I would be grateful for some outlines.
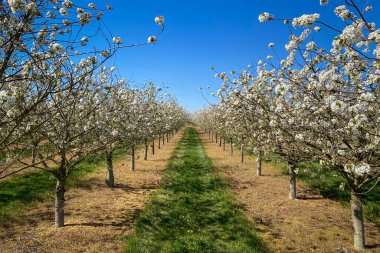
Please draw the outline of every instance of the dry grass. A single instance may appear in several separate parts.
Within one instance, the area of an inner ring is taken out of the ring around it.
[[[240,163],[239,151],[234,152],[233,158],[229,154],[229,144],[224,153],[221,147],[209,140],[207,135],[203,133],[201,137],[208,155],[226,176],[230,182],[244,212],[256,225],[257,230],[261,232],[263,241],[271,252],[355,252],[352,247],[353,243],[353,230],[351,222],[350,210],[337,202],[323,198],[319,195],[314,193],[298,182],[298,195],[300,199],[295,201],[288,200],[288,179],[277,170],[273,168],[268,164],[264,164],[263,171],[264,175],[260,177],[256,176],[256,165],[253,158],[246,157],[244,164]],[[366,223],[366,236],[368,249],[363,252],[380,252],[380,228],[371,223]]]
[[[104,185],[105,169],[101,169],[91,174],[79,185],[70,189],[66,194],[66,226],[58,229],[53,227],[54,221],[53,200],[42,203],[37,203],[31,208],[25,211],[19,222],[7,228],[0,228],[0,252],[121,252],[124,246],[121,238],[131,232],[135,221],[150,196],[156,189],[160,181],[162,172],[166,167],[171,154],[182,134],[183,129],[168,143],[160,149],[156,148],[156,154],[149,157],[148,161],[143,161],[143,149],[138,155],[135,172],[129,171],[129,158],[123,159],[114,164],[116,186],[113,190]]]

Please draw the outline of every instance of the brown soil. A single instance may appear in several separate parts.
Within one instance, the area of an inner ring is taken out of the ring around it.
[[[253,223],[262,236],[263,241],[270,252],[353,252],[353,230],[351,220],[350,210],[339,203],[322,197],[309,189],[299,182],[297,192],[299,200],[289,200],[287,195],[288,191],[288,178],[276,169],[265,163],[263,167],[263,177],[256,176],[256,163],[253,157],[245,157],[245,162],[241,163],[239,157],[240,151],[236,150],[233,157],[229,155],[229,145],[226,145],[226,151],[210,140],[206,134],[202,134],[201,137],[208,155],[214,163],[226,177],[235,193],[243,211]],[[363,252],[380,252],[380,228],[366,221],[366,243],[369,249]]]
[[[122,238],[130,233],[137,218],[152,193],[154,193],[160,181],[162,172],[166,167],[172,152],[183,133],[183,129],[171,140],[160,149],[156,146],[156,153],[153,157],[150,153],[147,161],[143,161],[143,150],[139,151],[135,172],[129,171],[129,157],[115,162],[114,167],[116,186],[113,190],[105,186],[105,169],[100,169],[86,177],[82,183],[68,190],[66,194],[65,219],[65,228],[54,228],[54,205],[53,200],[37,203],[31,208],[25,211],[19,222],[7,228],[0,228],[0,252],[91,252],[121,252],[124,246]]]

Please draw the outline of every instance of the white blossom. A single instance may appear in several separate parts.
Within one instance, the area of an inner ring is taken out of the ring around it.
[[[358,176],[362,176],[371,172],[371,166],[369,164],[365,163],[361,163],[356,165],[353,164],[345,165],[344,168],[346,172],[351,173],[352,173]]]
[[[157,40],[155,36],[150,36],[149,38],[148,36],[147,42],[150,44],[155,44]]]
[[[90,9],[96,9],[96,5],[93,3],[89,3],[88,6]]]
[[[312,25],[319,19],[320,15],[321,14],[316,13],[314,14],[305,14],[300,17],[296,18],[293,19],[292,23],[293,27],[307,27]]]
[[[162,16],[159,16],[155,17],[155,23],[158,25],[163,25],[164,23],[164,17]]]
[[[267,22],[274,19],[274,16],[266,12],[262,13],[261,13],[258,18],[259,21],[262,22]]]
[[[114,44],[122,44],[123,43],[121,38],[119,37],[113,37],[112,41],[113,41]]]

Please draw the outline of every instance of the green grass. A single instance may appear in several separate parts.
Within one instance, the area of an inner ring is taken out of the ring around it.
[[[12,155],[16,156],[16,155],[20,158],[24,158],[32,155],[32,150],[30,148],[26,148],[22,149],[23,148],[18,148],[12,151]],[[7,158],[7,153],[3,151],[0,151],[0,161],[5,161]]]
[[[43,171],[37,171],[18,177],[0,183],[0,226],[5,226],[13,220],[16,219],[21,210],[25,210],[25,204],[30,206],[37,201],[41,201],[49,199],[53,199],[56,180],[51,174]],[[72,186],[81,181],[85,175],[105,166],[105,160],[104,156],[96,155],[90,155],[84,159],[81,163],[78,164],[76,168],[70,176],[68,182],[68,187]],[[119,159],[123,155],[127,154],[128,148],[126,147],[122,147],[115,150],[114,155],[115,159]]]
[[[194,128],[188,128],[173,154],[168,168],[165,172],[163,180],[159,189],[138,219],[134,232],[131,236],[126,238],[127,244],[126,252],[137,253],[142,252],[146,253],[151,252],[228,252],[266,252],[253,228],[252,224],[246,219],[239,209],[229,187],[217,172],[213,170],[211,160],[206,157],[204,149]]]
[[[323,197],[339,201],[348,207],[350,200],[350,191],[346,186],[344,190],[338,187],[343,183],[345,183],[345,179],[340,175],[326,167],[320,168],[319,164],[311,162],[306,163],[302,163],[297,166],[299,170],[297,177],[308,185],[307,186],[318,191]],[[362,195],[362,200],[364,207],[364,215],[366,219],[371,221],[380,226],[380,185],[377,185],[373,190],[366,194]],[[288,173],[286,166],[281,160],[280,158],[274,155],[271,155],[266,158],[270,163],[274,167],[282,170],[284,174]],[[362,190],[364,192],[370,187],[368,187]]]
[[[25,158],[30,157],[31,159],[32,153],[32,149],[29,147],[25,148],[16,148],[10,152],[12,152],[11,156],[16,156],[19,158]],[[39,151],[46,152],[48,152],[54,150],[54,146],[51,144],[47,145],[41,145],[38,147]],[[3,151],[0,151],[0,161],[5,161],[7,158],[7,152]]]

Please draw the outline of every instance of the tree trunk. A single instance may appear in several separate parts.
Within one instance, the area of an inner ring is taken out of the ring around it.
[[[223,138],[223,151],[227,150],[226,149],[225,146],[226,148],[225,142],[226,144],[225,138]]]
[[[35,164],[36,160],[36,157],[38,149],[38,144],[33,144],[32,150],[32,154],[31,163],[34,164]]]
[[[360,250],[364,249],[365,247],[365,237],[364,228],[363,209],[362,204],[360,196],[356,193],[352,191],[351,194],[351,210],[353,223],[354,231],[354,248]]]
[[[113,151],[109,151],[111,152],[106,152],[107,168],[106,179],[105,181],[107,186],[112,187],[114,187],[114,181],[113,164],[113,160],[112,162],[113,156]]]
[[[155,139],[153,138],[152,144],[151,148],[152,146],[152,155],[156,154],[155,153]]]
[[[148,152],[149,146],[148,145],[148,141],[149,140],[145,139],[145,147],[144,160],[147,160],[148,158]]]
[[[64,200],[65,184],[65,180],[61,180],[57,179],[57,182],[55,190],[55,226],[59,228],[64,226],[64,204],[65,198]]]
[[[166,138],[167,136],[167,144],[169,141],[169,134],[168,132]]]
[[[222,138],[220,136],[219,141],[219,147],[222,147]]]
[[[164,147],[165,141],[165,134],[163,134],[162,137],[162,144]]]
[[[131,171],[135,171],[135,146],[133,145],[131,145],[131,155],[130,153],[131,157],[131,161],[130,168]]]
[[[290,164],[289,171],[289,199],[293,200],[296,199],[296,172],[295,174],[296,165],[294,164]]]
[[[257,176],[261,176],[262,174],[262,151],[263,150],[259,149],[257,159]]]
[[[232,138],[230,138],[230,155],[233,156],[233,145]]]
[[[218,143],[218,136],[219,135],[215,134],[215,143]]]
[[[159,134],[158,141],[158,149],[161,149],[161,138]]]
[[[240,152],[241,159],[241,163],[245,162],[244,161],[244,154],[243,143],[241,143],[241,151],[240,149],[241,153]]]

